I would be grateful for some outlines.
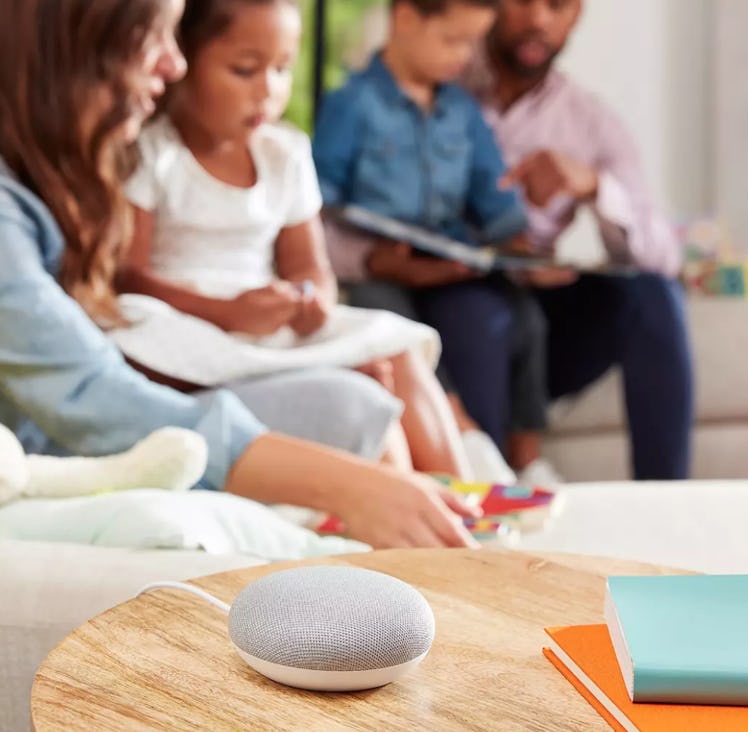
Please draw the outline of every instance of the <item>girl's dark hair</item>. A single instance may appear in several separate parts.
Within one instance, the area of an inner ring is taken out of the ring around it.
[[[186,0],[185,9],[179,29],[179,38],[181,49],[189,65],[205,44],[224,33],[231,23],[236,8],[243,5],[267,5],[279,2],[286,2],[298,8],[298,0]]]
[[[0,0],[0,154],[17,176],[45,202],[60,227],[66,243],[60,277],[63,287],[95,318],[103,322],[116,314],[113,279],[120,251],[128,239],[129,215],[121,184],[133,163],[131,147],[122,142],[121,127],[130,117],[134,103],[126,75],[142,51],[147,36],[165,9],[163,0]]]

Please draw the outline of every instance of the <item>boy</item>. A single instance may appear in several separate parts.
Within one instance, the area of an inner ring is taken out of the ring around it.
[[[326,206],[353,204],[460,239],[491,242],[523,233],[528,223],[517,192],[499,190],[496,183],[506,172],[502,157],[475,101],[454,83],[496,18],[496,0],[393,0],[391,30],[384,50],[375,56],[368,68],[325,99],[317,125],[313,151]],[[333,264],[356,306],[388,309],[435,326],[443,340],[442,376],[449,390],[458,393],[468,412],[501,448],[509,429],[509,461],[524,480],[554,483],[557,479],[540,459],[540,432],[545,426],[545,349],[542,317],[530,296],[500,276],[479,278],[462,264],[419,256],[406,245],[343,233],[327,225]]]

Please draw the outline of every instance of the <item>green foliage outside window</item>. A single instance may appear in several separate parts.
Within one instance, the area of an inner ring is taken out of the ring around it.
[[[301,0],[304,28],[304,33],[301,52],[295,71],[293,95],[286,116],[288,120],[307,132],[311,132],[313,124],[314,93],[313,82],[315,6],[317,2],[327,2],[327,26],[325,34],[325,53],[324,84],[326,89],[333,89],[341,85],[349,73],[348,60],[365,41],[368,28],[367,20],[373,12],[388,5],[390,0]]]

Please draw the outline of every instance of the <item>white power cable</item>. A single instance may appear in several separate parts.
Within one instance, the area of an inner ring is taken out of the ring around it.
[[[230,611],[230,606],[207,592],[195,586],[189,584],[178,582],[166,581],[168,582],[158,582],[152,583],[144,587],[137,593],[137,597],[158,589],[174,589],[190,593],[203,599],[227,613]]]

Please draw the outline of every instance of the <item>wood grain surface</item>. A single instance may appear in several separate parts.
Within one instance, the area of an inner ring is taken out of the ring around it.
[[[434,610],[437,626],[436,641],[428,658],[414,674],[379,690],[344,695],[313,693],[284,688],[256,674],[236,655],[227,637],[226,616],[197,597],[170,590],[158,591],[116,607],[82,626],[54,649],[37,674],[32,695],[32,715],[36,732],[85,732],[284,730],[332,732],[339,730],[520,731],[550,732],[607,730],[607,726],[541,654],[546,626],[602,622],[605,577],[612,574],[660,574],[666,570],[622,561],[566,556],[540,556],[484,551],[422,550],[392,551],[250,568],[196,580],[197,584],[228,603],[252,580],[290,566],[330,564],[359,566],[391,574],[413,584],[424,593]]]

